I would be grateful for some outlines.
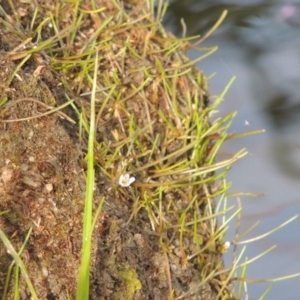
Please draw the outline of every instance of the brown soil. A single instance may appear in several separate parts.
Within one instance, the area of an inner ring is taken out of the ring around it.
[[[103,109],[97,120],[97,143],[95,147],[96,163],[95,210],[103,196],[105,200],[93,237],[93,245],[90,299],[169,299],[172,289],[174,299],[183,295],[181,299],[215,299],[221,285],[219,275],[202,284],[203,275],[222,268],[222,256],[217,245],[210,247],[191,260],[187,260],[187,256],[198,251],[192,233],[184,235],[182,248],[179,230],[174,228],[179,222],[179,212],[187,206],[185,195],[198,195],[197,210],[193,207],[185,213],[187,220],[192,220],[196,212],[204,216],[208,213],[207,204],[209,200],[201,185],[194,190],[188,187],[165,189],[162,195],[158,195],[158,183],[170,181],[171,176],[155,177],[155,166],[143,169],[146,164],[183,148],[183,139],[177,139],[161,119],[158,111],[163,112],[176,127],[176,122],[159,69],[158,60],[166,71],[166,77],[174,75],[172,67],[177,61],[182,64],[186,61],[180,51],[164,57],[158,52],[167,45],[162,32],[153,33],[157,37],[150,40],[152,52],[144,56],[146,38],[149,33],[147,26],[153,20],[141,10],[146,7],[142,1],[116,1],[127,13],[128,19],[120,20],[113,1],[95,1],[97,7],[106,7],[105,13],[84,16],[73,45],[69,44],[68,35],[63,39],[67,49],[70,45],[74,53],[85,44],[94,31],[110,17],[116,19],[110,26],[135,20],[135,26],[119,28],[109,39],[110,47],[99,49],[99,85],[104,91],[97,94],[98,109]],[[78,75],[81,71],[78,65],[64,71],[61,67],[66,62],[61,44],[56,42],[56,49],[48,49],[35,53],[15,72],[24,56],[24,48],[15,49],[32,34],[30,28],[34,13],[37,8],[36,26],[52,12],[59,20],[60,28],[68,27],[74,7],[70,4],[54,4],[50,1],[37,0],[31,2],[13,1],[14,7],[9,6],[10,1],[1,1],[3,9],[0,26],[0,90],[1,100],[8,100],[0,109],[0,211],[9,211],[0,217],[0,227],[8,237],[16,250],[20,249],[27,233],[32,226],[33,232],[21,256],[40,299],[62,299],[75,298],[82,239],[82,226],[85,191],[85,157],[87,134],[79,134],[79,120],[73,109],[69,107],[55,113],[39,117],[43,113],[66,102],[66,93],[74,100],[79,111],[89,112],[89,97],[81,94],[91,90],[91,83]],[[194,90],[200,97],[197,109],[201,112],[207,105],[206,88],[201,73],[194,71],[178,77],[176,100],[182,114],[189,114],[185,96],[188,91]],[[136,208],[146,197],[163,198],[163,211],[173,211],[163,217],[165,224],[160,226],[159,215],[150,214],[147,205]],[[0,297],[2,297],[5,278],[12,259],[1,242],[0,247]],[[208,242],[212,234],[211,223],[207,221],[196,226],[203,246]],[[133,173],[138,182],[128,188],[122,188],[116,183],[121,173]],[[141,57],[132,55],[128,50],[125,56],[117,54],[123,43],[129,43]],[[22,275],[20,281],[20,299],[30,299],[30,294]],[[161,161],[161,165],[169,165],[181,159],[188,159],[189,152]],[[133,118],[135,131],[140,133],[138,143],[130,144],[130,127]],[[111,85],[112,79],[119,82],[107,103],[103,106],[108,92],[105,87]],[[56,34],[52,28],[46,26],[41,31],[42,39],[47,40]],[[141,70],[147,66],[150,79],[140,92],[135,92],[145,81],[145,73]],[[14,277],[10,282],[7,299],[13,299]],[[92,9],[90,1],[82,1],[81,6],[84,10]],[[146,178],[152,178],[152,186],[142,185]],[[152,153],[154,141],[158,150]],[[204,117],[203,126],[210,126]],[[19,119],[36,116],[28,121]],[[107,38],[104,33],[98,40]],[[67,115],[78,123],[73,124]]]

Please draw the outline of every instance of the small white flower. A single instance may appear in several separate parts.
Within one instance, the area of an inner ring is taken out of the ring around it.
[[[222,253],[223,251],[223,253],[227,252],[227,251],[229,248],[231,244],[229,241],[226,241],[223,245]]]
[[[135,180],[135,177],[130,177],[130,175],[128,174],[124,174],[126,175],[122,175],[119,177],[118,184],[122,187],[127,187],[131,185]]]

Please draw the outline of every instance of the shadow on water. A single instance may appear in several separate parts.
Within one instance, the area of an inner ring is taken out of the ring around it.
[[[294,59],[300,60],[300,37],[299,33],[300,23],[300,4],[280,4],[275,1],[262,1],[250,5],[251,0],[246,2],[249,4],[223,4],[227,1],[203,1],[189,0],[187,1],[171,1],[164,22],[170,28],[179,36],[182,32],[182,26],[179,19],[183,19],[187,27],[187,36],[204,35],[216,22],[224,10],[228,10],[228,14],[222,25],[207,42],[221,47],[224,43],[233,47],[240,52],[249,68],[256,72],[257,78],[252,78],[255,83],[261,85],[259,92],[260,97],[264,96],[263,104],[265,111],[274,127],[279,129],[292,125],[300,120],[300,98],[299,94],[300,74],[299,70],[291,70],[287,64],[286,57],[278,57],[276,65],[261,62],[267,57],[269,59],[282,53],[286,49],[295,48]]]
[[[245,229],[258,220],[262,222],[255,230],[255,236],[277,226],[300,211],[300,92],[300,2],[294,1],[236,1],[224,1],[179,0],[171,1],[164,20],[166,26],[178,36],[182,36],[183,29],[181,19],[183,19],[187,30],[187,36],[203,35],[209,31],[224,10],[228,10],[228,15],[215,34],[199,46],[206,47],[217,45],[220,49],[210,57],[199,63],[198,67],[204,71],[206,75],[217,72],[216,76],[209,82],[211,94],[218,94],[233,75],[237,75],[237,81],[227,96],[223,106],[224,112],[238,111],[237,119],[233,125],[233,130],[239,132],[261,128],[266,128],[265,134],[240,141],[232,141],[225,146],[225,151],[233,152],[246,145],[250,153],[249,157],[235,166],[230,175],[236,190],[246,189],[252,192],[263,192],[266,196],[261,200],[242,199],[244,210],[243,220]],[[247,249],[250,253],[258,253],[270,245],[278,244],[276,251],[250,266],[248,275],[252,278],[273,278],[299,272],[300,235],[299,230],[300,223],[298,219],[278,233],[258,243],[249,245]],[[276,283],[265,299],[299,299],[300,287],[298,278]],[[250,287],[250,299],[257,299],[264,289],[255,285]],[[188,54],[193,58],[197,55],[192,51]],[[243,127],[249,123],[253,126],[249,128]]]

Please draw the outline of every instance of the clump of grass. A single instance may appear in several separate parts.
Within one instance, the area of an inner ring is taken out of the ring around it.
[[[48,7],[37,0],[37,6],[28,9],[30,18],[26,32],[18,28],[23,21],[11,1],[11,10],[15,16],[15,21],[2,9],[1,24],[21,40],[6,56],[18,64],[5,83],[8,88],[24,66],[35,60],[44,68],[48,68],[58,84],[52,91],[57,97],[58,108],[47,107],[50,111],[37,117],[53,114],[67,105],[72,107],[70,123],[74,123],[77,115],[77,127],[73,126],[86,158],[87,172],[82,235],[82,249],[76,294],[69,294],[70,287],[65,288],[69,298],[84,299],[96,299],[99,295],[89,288],[96,282],[100,287],[102,296],[116,299],[122,295],[123,299],[138,299],[144,295],[151,295],[154,285],[156,295],[164,299],[188,299],[196,295],[206,298],[226,299],[234,297],[230,287],[235,270],[240,267],[238,258],[230,269],[224,269],[222,255],[226,249],[225,239],[227,220],[218,226],[216,219],[234,209],[227,206],[226,196],[229,185],[225,181],[227,173],[234,162],[247,154],[244,148],[231,158],[217,163],[216,158],[223,141],[241,136],[228,134],[235,112],[211,123],[209,117],[223,99],[233,80],[226,87],[221,95],[211,104],[209,99],[206,80],[203,74],[194,68],[194,64],[216,50],[216,46],[201,53],[200,57],[190,62],[183,53],[192,46],[190,42],[197,37],[177,39],[166,33],[160,24],[166,6],[159,0],[157,16],[153,18],[154,2],[150,0],[143,4],[135,6],[126,1],[82,1],[56,2]],[[119,177],[128,173],[136,180],[128,187],[119,185]],[[12,256],[25,277],[30,278],[20,258],[20,254]],[[105,288],[108,278],[115,278],[113,288]],[[12,247],[2,233],[1,237],[12,254]],[[27,284],[33,298],[37,296],[28,280]],[[214,199],[220,196],[222,200],[216,207]],[[33,119],[28,118],[9,120],[15,122]],[[8,98],[3,98],[0,103],[5,107]],[[132,243],[136,246],[136,254],[132,255]],[[240,213],[239,209],[233,212],[232,218]],[[98,235],[93,239],[94,228]],[[60,112],[60,117],[68,118]],[[91,269],[94,277],[90,279]]]
[[[236,215],[237,219],[237,226],[235,239],[231,243],[233,246],[233,259],[232,264],[228,270],[228,272],[230,268],[230,278],[228,283],[238,283],[233,285],[236,289],[237,293],[235,294],[241,299],[247,299],[251,296],[248,292],[248,284],[268,283],[273,283],[278,281],[287,280],[296,277],[300,276],[300,273],[291,274],[283,276],[276,278],[260,278],[252,279],[247,277],[246,275],[248,265],[255,263],[256,260],[260,259],[266,255],[271,251],[276,248],[276,245],[273,245],[261,253],[256,256],[251,258],[245,257],[246,253],[246,245],[250,243],[255,242],[268,236],[279,230],[290,223],[294,221],[299,216],[296,215],[265,233],[259,236],[251,238],[246,240],[241,240],[248,234],[257,226],[259,222],[258,222],[242,233],[239,232],[239,227],[241,220],[241,205],[240,200],[238,197],[239,213]],[[264,292],[259,299],[264,299],[270,290],[272,286],[270,285]],[[239,245],[244,245],[241,250],[238,250]],[[230,220],[227,220],[224,224]]]
[[[165,237],[165,232],[172,231],[174,241],[178,241],[183,261],[199,259],[197,264],[207,266],[208,262],[201,255],[207,251],[216,252],[217,247],[221,248],[219,240],[223,232],[218,232],[212,205],[212,199],[219,194],[225,193],[223,187],[211,193],[211,186],[217,179],[212,173],[218,169],[228,167],[237,159],[247,153],[243,150],[231,159],[218,164],[214,163],[215,156],[221,144],[226,138],[226,132],[233,115],[209,124],[208,115],[215,107],[205,107],[205,81],[200,72],[196,78],[190,77],[191,67],[195,62],[187,63],[178,62],[177,52],[187,40],[179,41],[167,36],[155,37],[152,32],[157,31],[157,25],[153,23],[135,25],[136,21],[131,20],[123,28],[112,28],[118,32],[139,31],[148,33],[150,38],[157,39],[157,43],[165,43],[169,46],[162,48],[144,42],[144,48],[138,49],[135,45],[125,41],[124,45],[116,45],[117,52],[113,53],[107,41],[111,28],[104,30],[100,26],[97,36],[103,31],[102,42],[95,46],[94,37],[89,40],[83,49],[97,49],[100,57],[111,56],[113,70],[108,74],[94,74],[93,88],[93,96],[99,91],[99,108],[96,120],[101,121],[111,130],[112,140],[102,137],[103,141],[97,145],[98,152],[107,154],[98,162],[101,173],[106,175],[112,183],[117,181],[119,176],[128,172],[138,178],[133,187],[119,193],[124,200],[132,199],[133,210],[127,223],[138,216],[140,210],[146,211],[152,230],[160,236],[160,245],[168,262],[172,241]],[[70,89],[79,91],[88,86],[88,81],[92,81],[91,71],[94,66],[94,59],[89,59],[89,55],[78,73],[77,88],[67,86]],[[118,74],[124,67],[126,60],[140,66],[126,72],[134,74],[137,83],[131,83],[130,88],[125,89]],[[78,65],[78,55],[71,61],[68,56],[54,62],[64,66],[64,73]],[[189,293],[193,293],[213,277],[215,263],[202,274],[203,280]],[[194,240],[196,244],[195,250],[196,255],[187,255],[183,239]],[[206,224],[205,232],[210,237],[204,243],[203,239],[204,233],[199,233],[199,224]],[[175,293],[172,287],[171,274],[168,276],[170,296]],[[140,120],[134,110],[134,104],[139,113],[145,112]],[[119,120],[115,127],[109,126],[110,120]],[[120,8],[116,5],[117,15],[124,16]],[[134,37],[138,40],[145,37],[137,33]],[[166,68],[166,59],[174,65]],[[146,60],[146,55],[155,57],[151,60]],[[140,65],[140,61],[147,63],[147,67]],[[84,285],[83,291],[87,294],[87,285]],[[185,188],[190,191],[185,196]],[[221,260],[216,262],[221,268]],[[222,94],[215,105],[223,98]],[[189,92],[192,84],[194,91]],[[218,141],[212,144],[216,136]],[[108,15],[105,20],[112,20]],[[206,208],[200,210],[201,204]],[[226,171],[218,176],[223,177]],[[89,128],[86,123],[83,128]],[[105,21],[103,27],[109,23]],[[106,83],[105,89],[102,82]],[[176,197],[171,195],[178,193]]]

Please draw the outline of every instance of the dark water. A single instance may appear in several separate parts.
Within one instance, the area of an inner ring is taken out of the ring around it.
[[[185,1],[172,1],[165,19],[167,26],[181,36],[182,32],[179,18],[184,18],[188,35],[204,35],[219,17],[224,9],[228,9],[229,14],[219,29],[207,40],[199,46],[204,47],[219,45],[219,50],[209,57],[200,62],[197,66],[204,71],[206,76],[216,73],[209,81],[211,95],[218,95],[234,75],[238,77],[221,105],[218,116],[223,116],[232,111],[239,112],[230,130],[240,132],[263,128],[267,131],[261,135],[226,142],[220,156],[228,157],[243,147],[248,149],[249,155],[234,165],[228,178],[233,184],[231,192],[241,191],[266,194],[263,198],[241,197],[243,212],[241,233],[259,220],[259,225],[243,239],[258,236],[276,227],[300,212],[300,1],[211,1],[187,0]],[[248,266],[247,277],[252,279],[275,278],[300,272],[300,217],[288,225],[270,236],[247,245],[246,256],[250,259],[263,252],[276,243],[276,249]],[[272,288],[265,298],[275,300],[300,300],[300,276],[296,278],[273,283]],[[258,300],[270,283],[266,283],[247,284],[248,299]],[[234,223],[227,238],[230,239],[234,237]],[[195,59],[200,54],[192,51],[188,55]],[[227,265],[231,262],[230,250],[226,257]],[[229,198],[229,204],[236,204],[236,198]]]

